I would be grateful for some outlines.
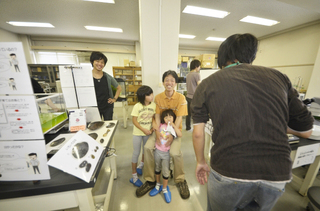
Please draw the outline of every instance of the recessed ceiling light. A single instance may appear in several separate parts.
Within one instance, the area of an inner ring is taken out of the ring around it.
[[[193,39],[197,36],[191,35],[179,34],[179,38]]]
[[[250,23],[257,24],[261,25],[270,26],[280,23],[280,22],[273,20],[267,19],[251,16],[247,16],[242,19],[239,21]]]
[[[32,27],[43,27],[54,28],[54,26],[52,24],[48,23],[31,22],[20,22],[10,21],[6,23],[13,25],[14,26]]]
[[[108,3],[115,4],[114,0],[83,0],[86,1],[98,2],[103,3]]]
[[[213,41],[222,41],[226,40],[226,38],[212,37],[207,37],[206,40]]]
[[[183,11],[183,13],[187,13],[197,15],[213,17],[218,18],[222,18],[226,17],[229,13],[229,12],[217,10],[205,8],[192,6],[187,5]]]
[[[86,26],[84,27],[88,30],[103,31],[114,32],[118,32],[122,33],[124,31],[120,28],[112,28],[106,27],[90,26]]]

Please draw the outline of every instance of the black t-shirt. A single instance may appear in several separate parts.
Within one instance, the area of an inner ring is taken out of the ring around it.
[[[94,84],[96,96],[98,107],[99,111],[102,111],[108,108],[108,107],[112,107],[112,104],[109,104],[108,101],[108,99],[111,97],[109,96],[108,83],[107,79],[104,75],[101,79],[97,79],[93,78],[94,80]]]

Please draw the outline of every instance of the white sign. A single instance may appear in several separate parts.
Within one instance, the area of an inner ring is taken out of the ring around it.
[[[72,132],[78,131],[81,130],[85,130],[86,128],[86,109],[76,109],[74,110],[69,110],[69,131]]]
[[[313,144],[311,145],[303,146],[298,148],[297,151],[293,164],[292,168],[295,168],[304,165],[312,164],[314,161],[316,156],[319,149],[320,144]]]
[[[67,65],[66,68],[63,66],[59,66],[60,77],[61,85],[64,96],[66,103],[67,108],[85,107],[92,106],[97,106],[97,104],[95,92],[93,79],[92,72],[92,68],[89,66],[72,66],[74,70],[69,69]],[[72,72],[73,70],[73,78],[72,76]],[[77,87],[74,87],[74,83],[75,85]]]
[[[98,142],[82,131],[79,131],[48,161],[48,165],[59,169],[65,172],[75,176],[89,183],[104,149]]]
[[[50,175],[49,170],[47,163],[47,156],[45,152],[45,140],[40,140],[38,141],[0,141],[0,181],[12,181],[39,180],[43,180],[50,179]]]
[[[38,139],[43,139],[43,134],[41,125],[39,120],[38,107],[35,101],[35,96],[0,96],[0,140],[15,140]]]
[[[0,94],[33,94],[33,91],[30,77],[23,49],[22,44],[18,42],[0,42]]]

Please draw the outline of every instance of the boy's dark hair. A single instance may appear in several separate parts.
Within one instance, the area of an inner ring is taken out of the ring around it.
[[[165,123],[164,118],[169,115],[172,116],[173,116],[173,122],[175,122],[176,118],[176,116],[172,109],[166,109],[168,110],[164,110],[161,114],[161,123],[164,124]]]
[[[195,59],[191,61],[190,66],[190,70],[193,70],[197,68],[201,65],[201,62],[199,60]]]
[[[9,78],[9,80],[14,80],[14,78]]]
[[[31,153],[27,155],[29,156],[33,156],[33,155],[37,156],[37,153]]]
[[[145,97],[148,96],[153,93],[153,90],[148,86],[144,85],[140,87],[139,87],[136,93],[137,94],[138,102],[139,102],[143,105],[145,105]]]
[[[99,60],[103,59],[104,60],[104,64],[105,66],[108,60],[106,56],[102,53],[100,52],[95,52],[97,51],[93,52],[92,51],[90,58],[90,62],[92,65],[93,68],[93,63],[95,60]]]
[[[177,73],[176,72],[172,70],[170,70],[166,71],[163,75],[162,80],[163,83],[165,79],[168,75],[173,75],[171,76],[175,78],[175,82],[178,83],[178,78],[179,80]]]
[[[241,63],[246,63],[251,64],[254,60],[256,56],[258,44],[258,40],[257,39],[254,35],[248,33],[244,34],[235,34],[228,37],[220,46],[218,52],[218,65],[221,70],[223,66],[227,66],[228,61],[229,62],[234,63],[236,59],[237,60]]]
[[[11,52],[10,56],[16,56],[16,54],[12,53]]]

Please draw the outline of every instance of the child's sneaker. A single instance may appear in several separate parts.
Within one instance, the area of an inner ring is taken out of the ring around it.
[[[138,166],[136,170],[139,175],[142,175],[142,170],[144,163],[141,162]]]
[[[171,193],[169,189],[169,187],[168,185],[166,190],[163,190],[164,197],[166,202],[169,203],[171,202]]]
[[[135,182],[133,182],[133,178],[132,178],[129,180],[130,182],[131,183],[138,187],[141,187],[143,183],[142,183],[140,179],[136,179],[138,180]]]

